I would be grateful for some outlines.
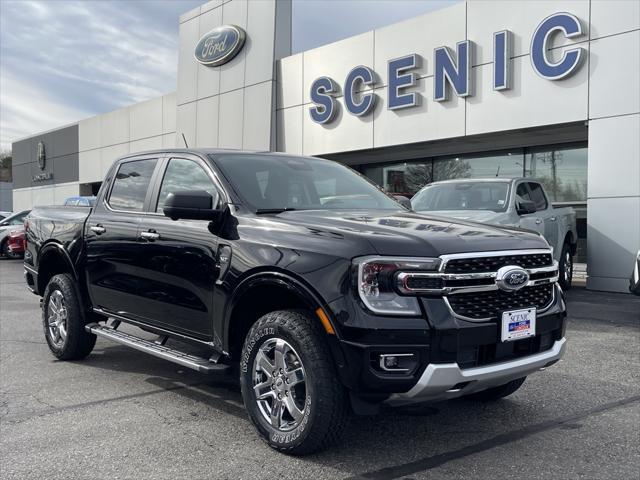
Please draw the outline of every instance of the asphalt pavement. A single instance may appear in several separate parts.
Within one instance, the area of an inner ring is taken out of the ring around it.
[[[93,353],[83,362],[59,362],[50,354],[44,340],[38,298],[24,288],[21,261],[0,259],[0,476],[4,479],[147,479],[250,479],[254,478],[325,479],[340,478],[403,479],[537,479],[639,479],[640,473],[640,298],[622,294],[605,294],[576,289],[569,292],[568,354],[553,367],[529,377],[522,388],[509,398],[488,405],[462,399],[443,403],[384,411],[376,417],[354,417],[342,442],[332,449],[303,459],[275,453],[261,441],[246,416],[239,390],[233,382],[204,375],[124,347],[99,339]]]

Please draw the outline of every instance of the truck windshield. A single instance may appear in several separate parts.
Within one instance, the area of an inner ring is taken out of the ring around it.
[[[443,211],[466,210],[482,210],[499,212],[506,210],[508,203],[509,182],[455,182],[429,185],[416,194],[411,201],[413,209],[417,211]]]
[[[239,196],[257,213],[276,213],[287,210],[372,209],[400,210],[404,208],[383,192],[374,184],[353,170],[338,163],[330,160],[264,154],[264,155],[227,154],[211,156]]]

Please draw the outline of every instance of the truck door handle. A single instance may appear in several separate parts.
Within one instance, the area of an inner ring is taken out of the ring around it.
[[[90,230],[98,235],[100,235],[106,232],[106,228],[105,228],[101,225],[95,225],[97,226],[92,226],[91,225]]]
[[[535,221],[535,225],[536,223],[537,225],[542,223],[542,220],[540,219],[536,219]]]
[[[552,216],[551,218],[550,216],[550,221],[556,221],[557,219],[557,217],[556,216]]]
[[[145,232],[141,232],[140,234],[140,238],[149,241],[154,241],[160,239],[160,235],[158,233],[151,231],[147,231]]]

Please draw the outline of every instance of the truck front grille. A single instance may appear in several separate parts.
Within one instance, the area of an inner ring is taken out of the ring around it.
[[[444,270],[445,273],[454,273],[458,274],[465,273],[481,273],[494,272],[503,267],[509,265],[517,265],[526,269],[537,268],[554,265],[551,253],[533,253],[531,254],[514,254],[498,256],[481,256],[470,258],[457,258],[449,259]]]
[[[550,283],[526,287],[514,292],[507,292],[500,290],[481,291],[466,293],[457,293],[446,297],[453,312],[457,315],[475,320],[483,320],[498,319],[503,311],[533,307],[540,311],[548,308],[553,300],[554,285]]]

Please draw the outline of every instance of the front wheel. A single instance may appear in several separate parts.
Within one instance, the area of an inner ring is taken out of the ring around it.
[[[573,258],[571,254],[571,249],[569,243],[564,243],[562,249],[559,261],[559,281],[561,288],[565,291],[570,290],[572,285],[573,267]]]
[[[281,452],[299,455],[309,454],[327,447],[339,439],[344,429],[348,414],[348,404],[346,392],[337,377],[324,336],[317,322],[304,311],[276,311],[263,316],[253,326],[245,339],[240,367],[240,379],[243,399],[251,420],[264,440],[273,448]]]

